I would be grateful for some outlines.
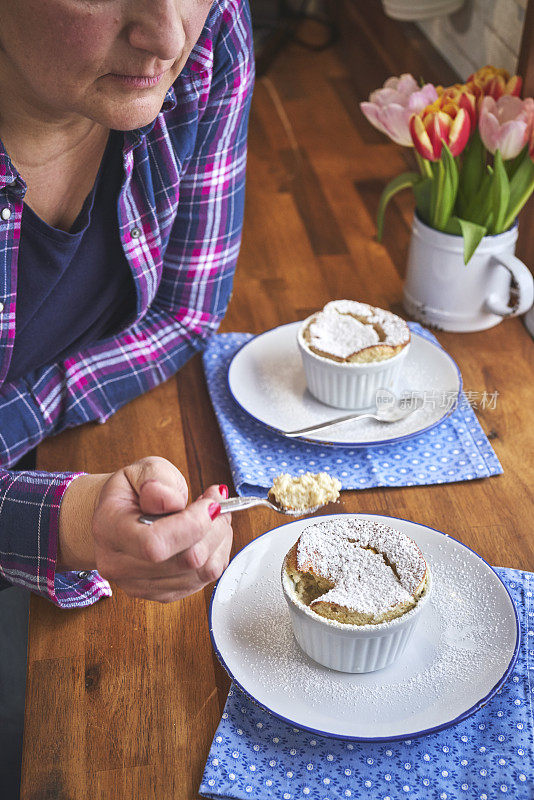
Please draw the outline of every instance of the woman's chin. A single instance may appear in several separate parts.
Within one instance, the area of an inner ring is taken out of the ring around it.
[[[134,89],[126,91],[114,92],[112,96],[98,98],[97,102],[93,104],[87,116],[106,127],[118,130],[133,130],[149,124],[155,119],[161,110],[166,93],[161,86],[148,89]]]
[[[134,130],[149,124],[154,121],[161,109],[163,99],[158,103],[143,104],[142,108],[134,103],[120,110],[107,113],[99,116],[96,120],[108,128],[118,130]]]

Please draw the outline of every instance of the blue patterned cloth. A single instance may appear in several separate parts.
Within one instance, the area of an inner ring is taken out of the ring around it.
[[[272,431],[241,410],[230,394],[227,383],[228,366],[237,350],[251,338],[250,334],[230,333],[213,336],[202,357],[209,391],[222,434],[237,493],[241,495],[265,495],[272,484],[273,478],[281,473],[330,472],[340,480],[343,488],[348,490],[390,486],[395,487],[446,483],[486,477],[502,473],[502,467],[464,394],[454,413],[439,425],[423,434],[394,444],[364,447],[332,447],[288,439]],[[416,323],[410,323],[410,329],[433,342],[438,342],[433,335]]]
[[[498,567],[497,572],[508,588],[517,608],[521,626],[521,645],[515,668],[504,685],[480,711],[455,726],[436,733],[409,740],[381,743],[358,743],[317,736],[284,723],[255,704],[234,685],[231,690],[209,754],[199,793],[204,797],[267,800],[406,800],[495,800],[508,796],[517,800],[532,800],[534,796],[534,725],[532,707],[534,685],[534,574]]]

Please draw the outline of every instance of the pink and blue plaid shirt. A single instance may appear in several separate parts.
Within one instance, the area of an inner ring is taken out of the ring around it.
[[[63,361],[37,370],[14,382],[5,382],[15,337],[17,262],[25,184],[1,147],[0,157],[0,585],[21,584],[64,608],[88,605],[111,592],[109,585],[98,573],[56,573],[59,511],[64,491],[78,473],[15,472],[8,467],[47,436],[89,421],[105,422],[121,405],[172,376],[194,353],[200,350],[218,327],[229,300],[241,236],[244,201],[247,124],[254,79],[253,45],[247,0],[214,0],[203,31],[178,79],[167,94],[161,112],[150,126],[124,134],[123,162],[125,175],[118,203],[120,236],[135,282],[137,302],[136,323],[118,335],[100,341]]]

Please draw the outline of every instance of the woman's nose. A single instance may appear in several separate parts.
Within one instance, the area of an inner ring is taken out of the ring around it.
[[[132,18],[127,29],[129,44],[134,48],[146,51],[163,61],[174,61],[181,55],[185,45],[186,37],[181,12],[182,0],[140,0],[133,4]]]

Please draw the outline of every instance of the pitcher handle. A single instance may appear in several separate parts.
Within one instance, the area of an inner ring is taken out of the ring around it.
[[[532,274],[523,262],[515,256],[510,254],[502,254],[493,257],[492,262],[493,266],[501,266],[507,269],[511,276],[512,286],[517,296],[514,307],[510,308],[506,301],[496,293],[492,293],[486,300],[486,310],[503,317],[517,316],[529,310],[534,301],[534,279]]]

